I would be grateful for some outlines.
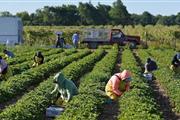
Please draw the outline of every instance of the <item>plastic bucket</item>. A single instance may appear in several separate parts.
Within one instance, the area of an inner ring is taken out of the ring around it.
[[[50,107],[46,109],[46,117],[55,117],[60,115],[64,110],[64,108],[54,106],[50,106]]]
[[[153,74],[149,73],[147,74],[143,74],[144,77],[149,81],[151,81],[153,76],[151,75]]]

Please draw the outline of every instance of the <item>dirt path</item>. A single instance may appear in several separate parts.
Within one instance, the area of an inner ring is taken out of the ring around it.
[[[162,112],[164,120],[180,120],[180,116],[179,116],[174,112],[172,111],[172,107],[168,96],[165,91],[159,83],[158,80],[157,81],[156,79],[148,83],[151,88],[152,88],[154,97],[156,101],[156,102],[159,106],[160,107],[160,111]],[[140,65],[143,73],[144,70],[143,65],[141,60],[137,54],[136,51],[133,51],[133,54],[135,58],[139,65],[139,67]]]
[[[119,105],[118,101],[116,101],[110,104],[104,104],[102,108],[103,108],[101,114],[99,115],[98,120],[118,120],[118,118],[117,118],[120,112],[119,109]],[[118,54],[117,64],[116,64],[115,68],[114,73],[120,72],[120,68],[121,58],[121,52],[122,54],[121,49]]]
[[[161,105],[160,106],[160,109],[163,114],[163,116],[164,120],[180,120],[180,116],[176,115],[172,110],[172,108],[169,98],[166,93],[165,91],[158,82],[157,79],[156,81],[152,81],[149,85],[153,88],[154,96],[156,100],[157,104]]]

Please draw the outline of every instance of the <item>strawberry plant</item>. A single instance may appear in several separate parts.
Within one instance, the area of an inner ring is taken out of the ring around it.
[[[0,114],[0,118],[4,120],[10,120],[8,119],[15,120],[30,120],[34,119],[43,120],[43,115],[45,111],[46,107],[48,107],[51,103],[52,96],[50,93],[50,91],[52,91],[54,86],[53,81],[53,76],[47,80],[43,82],[34,90],[25,95],[14,105],[12,105],[3,110]],[[67,71],[73,71],[73,74],[71,75],[66,74],[64,73],[66,77],[70,78],[70,76],[73,80],[77,80],[77,73],[79,77],[83,75],[85,73],[80,71],[82,70],[82,69],[87,71],[88,68],[90,70],[93,66],[94,63],[99,60],[104,56],[104,51],[100,50],[99,50],[88,56],[76,62],[74,62],[67,66],[61,71],[64,72],[72,73]],[[91,64],[91,66],[86,66],[89,64]],[[76,69],[74,68],[79,68],[80,66],[80,69]]]
[[[132,73],[132,81],[131,83],[132,89],[124,94],[120,99],[119,102],[120,106],[121,114],[119,114],[119,120],[137,119],[138,120],[143,119],[150,120],[154,120],[154,119],[158,120],[162,119],[161,113],[159,112],[159,108],[155,101],[155,100],[153,97],[151,88],[148,86],[143,77],[141,77],[141,69],[136,64],[135,58],[133,56],[130,50],[125,50],[123,53],[122,58],[122,62],[121,69],[127,69],[131,71]],[[132,59],[129,59],[130,58]]]

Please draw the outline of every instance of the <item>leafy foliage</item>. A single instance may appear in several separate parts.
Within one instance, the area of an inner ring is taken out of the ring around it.
[[[154,98],[153,97],[151,88],[148,85],[145,81],[143,77],[141,77],[140,68],[136,64],[135,58],[133,56],[130,50],[126,50],[123,52],[122,59],[122,64],[121,69],[129,69],[132,73],[133,74],[132,79],[133,77],[132,84],[132,89],[124,94],[120,100],[119,102],[121,110],[121,114],[119,114],[119,120],[135,119],[136,120],[144,119],[148,120],[152,120],[156,119],[157,120],[161,120],[162,118],[161,114],[159,111],[158,106],[157,106]],[[128,62],[127,60],[128,58]],[[132,59],[129,59],[130,58]]]

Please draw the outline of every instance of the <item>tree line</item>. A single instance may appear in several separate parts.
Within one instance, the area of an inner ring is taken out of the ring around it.
[[[95,6],[89,2],[90,3],[79,3],[78,7],[74,5],[69,5],[55,6],[57,7],[51,6],[45,6],[41,9],[37,9],[35,13],[28,14],[30,13],[26,12],[27,11],[16,13],[16,15],[12,15],[10,12],[6,11],[0,13],[0,16],[17,16],[21,18],[23,22],[24,25],[39,25],[43,26],[62,25],[70,26],[75,25],[108,25],[106,24],[113,25],[120,25],[118,24],[125,25],[144,25],[142,26],[149,25],[154,25],[158,24],[170,26],[168,25],[180,25],[180,11],[177,15],[165,16],[159,15],[155,16],[150,13],[146,11],[139,15],[137,14],[130,14],[127,10],[125,4],[124,6],[121,0],[116,0],[118,1],[114,2],[112,6],[108,5],[100,4],[100,3],[96,6]]]

